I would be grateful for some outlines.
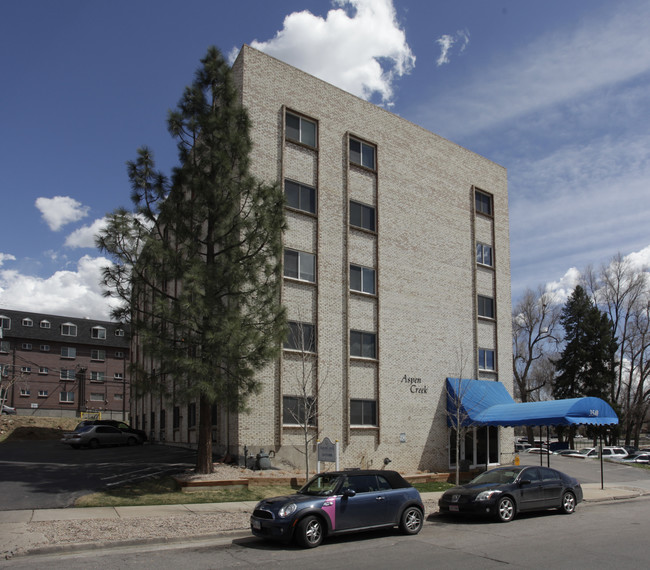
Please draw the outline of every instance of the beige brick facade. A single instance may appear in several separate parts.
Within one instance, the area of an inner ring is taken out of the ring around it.
[[[449,437],[446,419],[445,378],[458,376],[498,380],[512,392],[508,197],[506,169],[393,114],[245,45],[233,67],[252,125],[252,173],[265,181],[289,180],[316,188],[317,208],[315,214],[287,209],[288,228],[284,240],[287,248],[316,257],[316,282],[285,278],[282,297],[291,321],[314,324],[317,336],[318,416],[316,435],[340,442],[342,467],[381,467],[386,457],[397,470],[446,470],[449,466]],[[241,456],[245,445],[251,453],[274,450],[277,461],[303,465],[300,429],[282,424],[283,396],[297,395],[302,354],[284,350],[282,358],[259,375],[263,390],[249,401],[250,412],[227,419],[224,413],[215,427],[215,449]],[[285,131],[286,112],[317,124],[316,148],[288,140]],[[350,291],[350,264],[376,271],[375,295]],[[350,330],[376,335],[376,358],[350,357]],[[359,229],[349,223],[351,201],[375,209],[376,232]],[[350,164],[350,136],[374,149],[375,169]],[[374,425],[351,425],[350,400],[375,402]],[[183,443],[195,441],[195,434],[180,421],[179,429],[172,431],[171,421],[165,425],[165,440]],[[478,318],[477,294],[494,299],[494,318]],[[475,212],[476,189],[491,197],[492,216]],[[500,461],[511,459],[511,430],[500,429]],[[495,352],[495,371],[479,370],[479,348]],[[492,267],[477,264],[476,242],[491,247]],[[150,414],[149,399],[143,399],[135,413]]]

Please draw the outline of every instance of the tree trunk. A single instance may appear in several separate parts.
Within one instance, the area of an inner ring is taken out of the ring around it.
[[[212,441],[212,403],[203,394],[200,399],[199,410],[199,431],[197,457],[196,472],[200,474],[208,474],[213,472]]]

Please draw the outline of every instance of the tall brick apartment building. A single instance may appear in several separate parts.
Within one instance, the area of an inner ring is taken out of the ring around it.
[[[319,408],[311,429],[320,437],[339,441],[341,467],[381,467],[386,457],[396,469],[444,470],[454,461],[447,424],[445,378],[460,377],[500,381],[512,392],[508,197],[506,169],[420,127],[245,45],[233,66],[242,101],[252,118],[252,171],[259,179],[282,182],[287,196],[288,229],[285,235],[283,302],[287,309],[292,331],[279,360],[258,375],[263,390],[248,401],[248,413],[228,413],[218,406],[212,418],[215,452],[243,457],[244,452],[274,451],[275,461],[303,465],[300,388],[306,351],[319,379],[310,381]],[[132,402],[132,412],[144,426],[166,441],[192,445],[197,441],[197,405],[168,401],[149,395]],[[466,436],[460,457],[471,463],[499,463],[512,449],[512,430],[480,428]]]
[[[130,383],[127,368],[130,347],[128,329],[118,323],[4,309],[0,307],[0,324],[2,335],[0,342],[0,365],[2,369],[2,385],[8,405],[16,407],[20,415],[67,416],[80,416],[81,412],[101,412],[103,418],[128,419]]]

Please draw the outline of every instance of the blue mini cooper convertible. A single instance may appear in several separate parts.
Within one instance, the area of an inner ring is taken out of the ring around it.
[[[301,546],[310,548],[318,546],[326,536],[337,534],[398,526],[405,534],[416,534],[421,530],[424,517],[424,508],[419,492],[395,471],[381,470],[352,470],[322,473],[315,476],[294,495],[282,496],[262,500],[256,506],[250,520],[252,533],[258,537],[290,541],[293,537]]]

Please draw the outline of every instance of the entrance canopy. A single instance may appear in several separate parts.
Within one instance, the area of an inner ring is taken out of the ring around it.
[[[618,424],[618,417],[610,405],[600,398],[588,397],[538,402],[516,403],[501,383],[492,381],[447,378],[447,401],[448,423],[452,427],[458,424],[462,426],[550,426],[580,424],[597,425],[609,425]]]

